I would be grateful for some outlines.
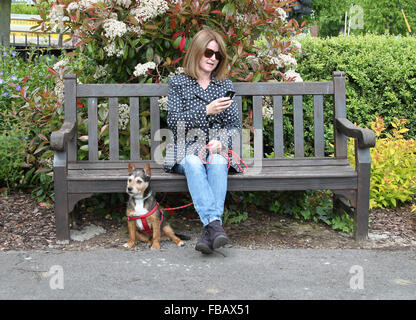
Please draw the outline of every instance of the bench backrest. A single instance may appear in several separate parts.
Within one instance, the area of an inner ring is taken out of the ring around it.
[[[284,158],[283,124],[283,109],[282,96],[293,96],[294,158],[301,158],[305,157],[304,132],[303,96],[312,94],[314,103],[314,156],[318,158],[325,157],[324,150],[324,95],[333,95],[334,105],[334,117],[346,118],[345,79],[344,72],[334,71],[333,76],[333,81],[325,82],[280,82],[234,83],[236,94],[236,99],[240,112],[240,120],[242,113],[242,96],[253,96],[253,125],[255,132],[263,132],[262,96],[273,96],[274,150],[275,159]],[[151,151],[151,159],[155,160],[159,156],[155,153],[161,142],[154,138],[160,126],[160,110],[158,101],[160,97],[168,95],[168,84],[78,84],[75,75],[69,75],[65,76],[65,121],[75,122],[77,118],[77,98],[88,98],[88,143],[89,161],[98,161],[97,112],[97,98],[108,97],[109,113],[109,161],[119,160],[118,97],[128,97],[130,102],[130,160],[140,160],[139,122],[140,97],[150,97]],[[335,130],[334,135],[334,149],[336,158],[347,158],[347,141],[345,136]],[[263,158],[263,134],[254,134],[253,140],[254,148],[254,159]],[[77,161],[77,142],[74,138],[70,143],[68,149],[68,161],[73,162]]]

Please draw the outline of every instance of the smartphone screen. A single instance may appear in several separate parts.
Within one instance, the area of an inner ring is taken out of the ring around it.
[[[231,100],[234,96],[235,95],[235,91],[229,90],[229,92],[228,90],[224,96],[225,97],[230,97]]]

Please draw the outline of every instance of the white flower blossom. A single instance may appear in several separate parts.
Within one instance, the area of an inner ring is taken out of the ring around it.
[[[124,51],[125,50],[121,49],[117,50],[116,48],[116,44],[114,42],[109,44],[102,49],[107,52],[107,56],[110,57],[114,56],[121,57],[123,55]]]
[[[63,102],[64,100],[64,81],[57,77],[55,80],[55,85],[54,92],[59,101]]]
[[[116,0],[117,4],[121,6],[124,6],[125,8],[129,8],[131,4],[131,0]]]
[[[132,14],[137,18],[137,20],[144,22],[148,20],[152,19],[157,16],[164,14],[169,8],[168,3],[164,0],[149,0],[145,1],[141,1],[140,5],[135,9],[132,10]]]
[[[174,71],[176,72],[169,72],[171,73],[167,76],[170,78],[176,75],[184,73],[184,69],[183,67],[179,67]]]
[[[96,3],[98,2],[102,2],[104,0],[80,0],[78,3],[78,8],[81,10],[85,10],[91,7]]]
[[[160,97],[160,99],[158,99],[159,108],[162,110],[166,111],[168,110],[167,108],[168,102],[168,98],[167,96],[164,96]]]
[[[105,35],[108,39],[113,40],[117,37],[122,37],[127,31],[127,27],[125,23],[117,20],[115,19],[108,19],[104,22],[103,26],[105,33]]]
[[[270,96],[266,96],[264,97],[263,98],[262,113],[264,118],[271,120],[273,119],[273,107],[272,100]]]
[[[295,78],[291,81],[298,82],[303,82],[303,80],[300,75],[300,74],[295,71],[296,70],[291,69],[287,71],[284,75],[286,79],[288,79],[293,77]]]
[[[296,40],[292,40],[291,43],[291,47],[298,51],[299,54],[303,53],[302,52],[302,46],[300,42]]]
[[[235,24],[237,28],[242,28],[247,24],[247,20],[244,14],[238,13],[238,11],[235,15]]]
[[[51,9],[49,13],[49,19],[52,25],[54,24],[58,24],[57,25],[58,30],[63,30],[64,24],[63,26],[64,14],[64,7],[66,6],[62,5],[54,4]]]
[[[138,36],[141,36],[143,32],[143,30],[138,26],[130,25],[127,27],[128,31],[129,32],[135,34]]]
[[[281,8],[277,8],[276,13],[277,16],[279,20],[284,21],[286,20],[287,14],[285,10]]]
[[[291,66],[295,67],[297,66],[297,62],[295,58],[291,55],[287,54],[282,54],[282,53],[277,57],[280,59],[281,63],[284,67],[288,67]]]
[[[108,75],[107,69],[108,65],[107,63],[105,66],[98,65],[96,70],[93,76],[94,79],[96,80],[104,77]]]
[[[79,4],[76,2],[71,2],[67,7],[67,11],[71,12],[76,10],[79,9]]]
[[[126,130],[128,126],[130,119],[130,108],[128,104],[119,104],[118,108],[119,114],[119,129],[124,130]]]
[[[269,56],[269,58],[270,64],[275,65],[276,65],[276,68],[279,69],[283,67],[282,63],[281,65],[281,60],[277,57]]]
[[[57,62],[53,65],[53,69],[58,73],[60,73],[61,70],[65,67],[66,67],[69,62],[70,61],[66,58],[64,59],[63,59]]]
[[[150,69],[154,69],[156,68],[156,64],[153,62],[146,62],[148,63],[140,64],[136,65],[135,69],[134,73],[133,71],[134,76],[138,77],[146,74],[146,72]]]

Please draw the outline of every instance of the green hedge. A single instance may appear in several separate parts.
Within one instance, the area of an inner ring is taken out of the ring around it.
[[[304,81],[324,81],[331,80],[332,72],[336,70],[346,71],[347,114],[349,119],[361,126],[367,127],[368,122],[375,120],[376,115],[381,116],[387,124],[391,123],[393,117],[402,117],[408,119],[409,137],[416,138],[416,39],[411,37],[402,37],[367,35],[365,36],[355,36],[328,38],[316,38],[306,37],[301,39],[302,49],[302,54],[298,56],[298,70]]]

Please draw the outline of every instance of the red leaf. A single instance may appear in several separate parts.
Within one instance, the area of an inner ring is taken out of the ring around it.
[[[184,51],[184,50],[186,43],[186,37],[184,36],[182,36],[179,46],[179,48],[183,53]]]
[[[42,140],[48,142],[49,141],[46,136],[42,134],[38,134],[38,137]]]
[[[174,15],[171,20],[171,24],[170,22],[171,28],[173,30],[175,30],[177,26],[176,21]]]
[[[175,65],[177,63],[181,60],[183,59],[183,57],[179,57],[181,58],[176,59],[170,63],[172,64],[170,65]]]
[[[174,33],[172,37],[174,38],[178,38],[177,37],[184,34],[184,32],[178,32]]]
[[[84,106],[84,104],[81,104],[81,100],[82,99],[78,98],[77,105],[81,108],[85,107]]]
[[[48,66],[48,70],[51,74],[56,75],[57,73],[53,68],[49,67]]]
[[[23,86],[30,77],[30,75],[26,76],[28,77],[25,77],[22,83]]]

